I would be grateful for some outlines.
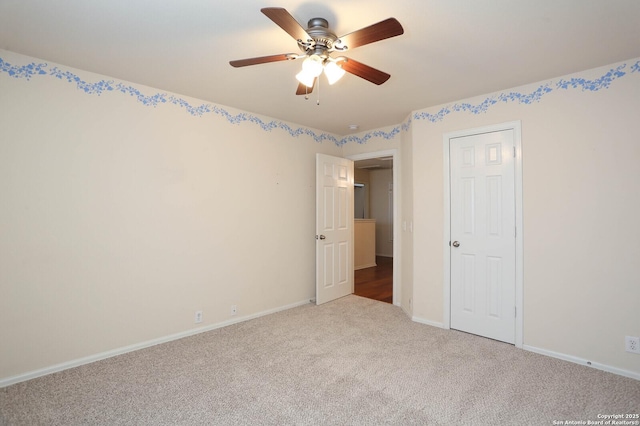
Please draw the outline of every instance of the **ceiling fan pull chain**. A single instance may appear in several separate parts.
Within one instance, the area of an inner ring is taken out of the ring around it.
[[[319,78],[317,78],[317,101],[316,103],[319,107],[320,103],[320,83],[321,79]]]

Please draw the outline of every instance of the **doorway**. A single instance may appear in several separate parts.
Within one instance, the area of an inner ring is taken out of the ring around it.
[[[355,270],[354,275],[354,294],[363,297],[388,303],[393,303],[393,257],[380,256],[376,256],[376,265],[371,267]]]
[[[443,138],[445,214],[443,250],[444,248],[444,328],[454,328],[514,344],[521,348],[523,343],[523,285],[522,168],[521,132],[520,121],[445,134]]]
[[[375,246],[368,255],[371,260],[367,260],[360,268],[354,266],[354,294],[389,303],[399,305],[399,257],[398,240],[395,236],[395,230],[400,229],[397,223],[399,216],[398,212],[399,200],[398,188],[399,164],[397,150],[390,150],[356,155],[347,157],[354,161],[354,183],[358,186],[360,193],[359,200],[354,200],[354,206],[361,206],[354,210],[355,229],[365,229],[371,226],[375,226]],[[356,236],[356,249],[358,237]]]

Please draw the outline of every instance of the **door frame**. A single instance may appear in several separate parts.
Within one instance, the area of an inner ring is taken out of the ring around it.
[[[513,129],[515,153],[514,163],[515,195],[515,223],[516,227],[515,256],[515,345],[518,349],[523,347],[523,323],[524,313],[523,306],[524,302],[523,283],[524,279],[523,272],[523,189],[521,124],[520,120],[510,122],[447,133],[443,137],[444,218],[443,253],[443,297],[444,301],[443,312],[443,329],[450,329],[451,293],[451,257],[449,244],[451,240],[450,179],[450,139],[461,137]]]
[[[400,221],[400,193],[401,189],[400,180],[400,155],[398,149],[390,149],[388,150],[370,152],[345,156],[345,158],[355,161],[384,157],[393,157],[393,167],[392,171],[393,181],[393,260],[393,305],[400,306],[401,297],[400,296],[400,276],[401,254],[401,247],[399,239]]]

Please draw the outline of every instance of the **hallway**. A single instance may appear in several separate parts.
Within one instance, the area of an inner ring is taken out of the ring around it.
[[[393,303],[393,257],[376,256],[376,262],[377,266],[358,270],[356,270],[354,279],[355,289],[354,294],[364,297],[389,303]]]

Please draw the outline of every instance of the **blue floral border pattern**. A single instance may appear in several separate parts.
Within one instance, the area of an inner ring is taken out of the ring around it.
[[[49,68],[47,63],[33,63],[21,66],[14,66],[0,58],[0,73],[5,73],[11,77],[29,80],[33,77],[38,75],[48,75],[75,85],[80,90],[88,94],[99,96],[106,92],[118,92],[133,97],[144,106],[156,107],[162,104],[172,104],[183,109],[192,116],[200,117],[206,114],[214,114],[222,117],[231,124],[239,124],[249,122],[258,125],[263,131],[271,131],[275,129],[281,129],[293,137],[298,137],[302,135],[308,136],[319,143],[328,141],[340,146],[345,142],[328,133],[318,133],[310,129],[301,127],[292,127],[288,124],[277,120],[265,121],[253,114],[241,112],[235,115],[217,105],[205,103],[200,105],[193,105],[183,98],[165,93],[159,93],[152,96],[148,96],[132,86],[110,80],[103,80],[91,83],[83,80],[78,76],[69,71],[62,70],[57,67]]]
[[[444,107],[435,114],[424,112],[415,113],[412,117],[416,120],[426,120],[433,123],[441,121],[448,115],[454,112],[469,112],[473,114],[479,114],[487,112],[489,108],[499,103],[503,103],[516,102],[522,104],[531,104],[535,102],[539,102],[546,94],[559,90],[575,89],[579,88],[583,91],[591,91],[593,92],[609,88],[612,82],[626,75],[625,69],[628,64],[623,64],[614,69],[609,70],[605,75],[593,80],[589,80],[582,78],[560,79],[555,85],[548,83],[542,85],[532,92],[526,94],[514,92],[502,93],[490,97],[478,104],[474,105],[467,103],[458,103]],[[630,73],[640,73],[640,60],[630,67]]]
[[[433,123],[439,122],[453,112],[468,112],[474,114],[486,113],[495,104],[516,102],[520,104],[531,104],[540,101],[545,95],[558,90],[579,89],[593,92],[609,88],[614,81],[626,75],[627,64],[623,64],[594,80],[574,77],[568,80],[560,79],[556,84],[546,83],[529,93],[508,92],[490,96],[477,104],[457,103],[444,107],[435,113],[417,112],[404,123],[394,127],[388,131],[377,130],[358,135],[351,135],[339,139],[328,133],[318,133],[310,129],[301,127],[294,128],[283,122],[276,120],[266,122],[253,114],[242,112],[235,115],[217,105],[206,103],[194,106],[184,99],[165,93],[159,93],[149,97],[132,86],[110,80],[103,80],[91,83],[86,81],[69,71],[62,70],[57,67],[50,68],[47,63],[32,63],[20,66],[14,66],[0,58],[0,73],[5,73],[11,77],[29,80],[35,76],[49,75],[72,84],[87,94],[100,96],[103,92],[117,92],[134,97],[141,105],[156,107],[161,104],[171,104],[182,108],[192,116],[200,117],[209,114],[214,114],[222,117],[231,124],[252,123],[267,131],[278,129],[285,131],[292,137],[307,136],[319,143],[327,141],[340,146],[350,143],[365,144],[374,137],[392,141],[398,134],[410,130],[412,120],[426,120]],[[640,60],[629,67],[628,73],[640,73]]]

